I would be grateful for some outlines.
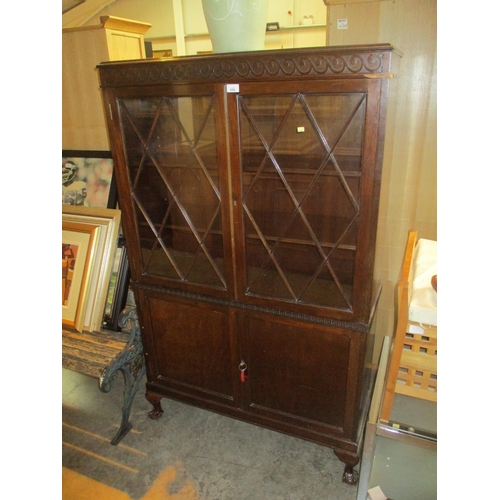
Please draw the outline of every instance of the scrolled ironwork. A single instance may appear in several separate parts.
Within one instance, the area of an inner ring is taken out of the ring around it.
[[[142,378],[145,374],[145,366],[140,328],[136,307],[124,310],[118,324],[124,329],[128,329],[130,333],[127,344],[102,373],[99,382],[99,389],[107,394],[115,385],[118,372],[122,373],[124,380],[124,403],[122,409],[122,418],[120,428],[110,444],[117,445],[132,427],[129,421],[130,412],[134,397],[140,385]]]

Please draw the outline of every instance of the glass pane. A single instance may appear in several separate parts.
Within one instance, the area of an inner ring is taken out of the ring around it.
[[[213,96],[194,97],[126,99],[119,101],[120,115],[134,204],[137,216],[143,268],[146,274],[187,282],[225,288],[221,219],[221,207]]]
[[[380,486],[384,493],[392,498],[396,498],[408,500],[437,500],[437,451],[395,439],[378,436],[376,443],[375,454],[369,484],[369,488]]]
[[[359,202],[366,100],[365,93],[337,94],[299,94],[273,96],[239,96],[244,193],[245,237],[247,264],[247,294],[337,308],[351,309],[354,268],[358,230]]]

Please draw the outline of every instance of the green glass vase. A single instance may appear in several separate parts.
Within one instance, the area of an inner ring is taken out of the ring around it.
[[[268,0],[202,0],[203,11],[212,43],[214,53],[219,53],[262,50],[264,47],[268,7]]]

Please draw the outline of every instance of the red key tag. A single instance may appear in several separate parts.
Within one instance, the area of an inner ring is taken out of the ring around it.
[[[245,381],[245,373],[244,373],[247,368],[247,366],[245,362],[243,361],[241,361],[238,368],[239,368],[240,372],[240,379],[243,384]]]

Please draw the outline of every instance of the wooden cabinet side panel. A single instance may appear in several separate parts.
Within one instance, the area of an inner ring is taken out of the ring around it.
[[[103,109],[103,103],[99,83],[99,78],[96,65],[108,61],[145,59],[144,35],[97,27],[91,30],[71,30],[63,31],[62,40],[62,149],[75,150],[102,150],[106,151],[110,149]]]
[[[144,39],[143,35],[118,31],[116,30],[106,30],[106,36],[110,54],[110,60],[129,60],[145,58],[145,52]]]
[[[103,107],[96,64],[110,59],[105,35],[103,30],[96,30],[63,32],[62,39],[62,148],[70,150],[109,150],[107,131],[103,111]]]

